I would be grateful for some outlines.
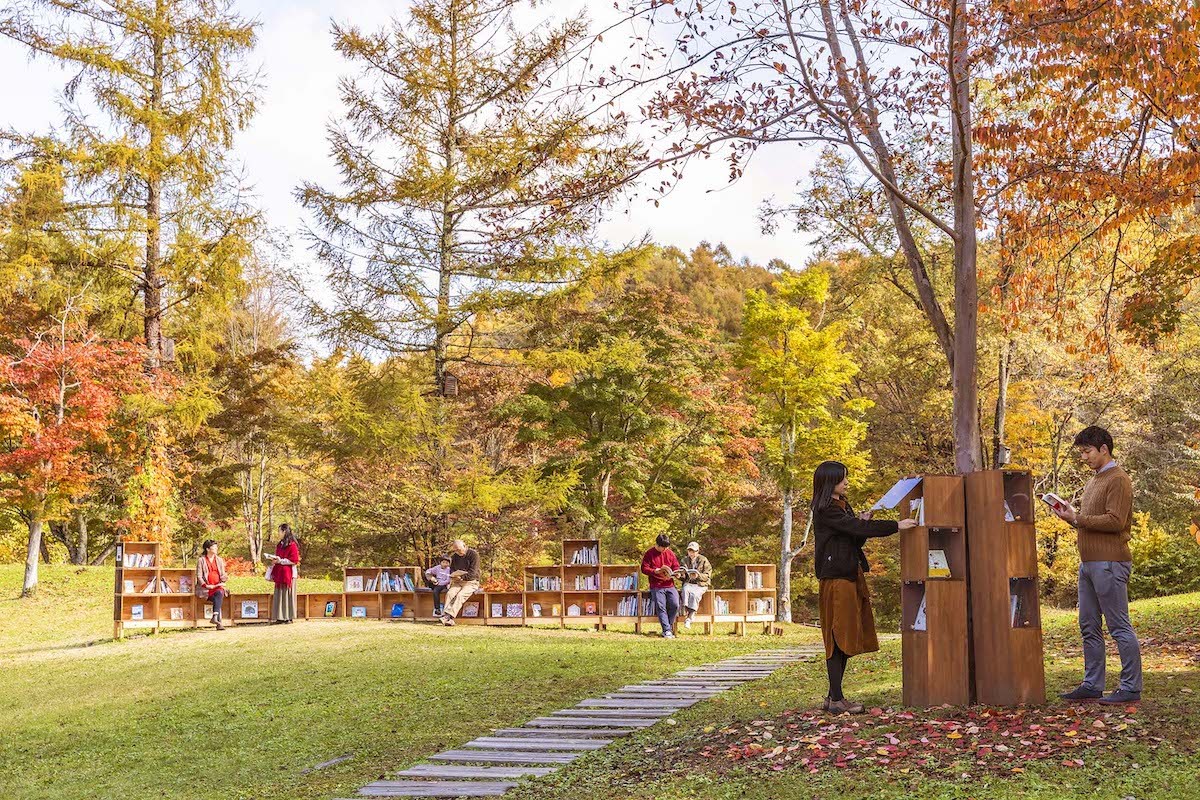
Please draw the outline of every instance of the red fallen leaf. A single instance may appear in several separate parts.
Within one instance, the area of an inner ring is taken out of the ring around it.
[[[876,707],[872,707],[869,711],[870,716],[878,717],[882,716],[884,712],[882,708]]]

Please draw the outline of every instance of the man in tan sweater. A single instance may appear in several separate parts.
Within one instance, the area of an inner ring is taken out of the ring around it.
[[[1080,560],[1078,587],[1078,614],[1083,643],[1085,674],[1081,686],[1060,696],[1069,700],[1099,699],[1101,703],[1122,704],[1141,700],[1142,674],[1139,644],[1129,618],[1127,585],[1131,572],[1132,485],[1129,477],[1112,457],[1113,441],[1107,430],[1092,425],[1079,433],[1073,440],[1081,458],[1095,473],[1084,489],[1078,510],[1069,506],[1054,513],[1077,529]],[[1101,627],[1101,615],[1118,647],[1122,666],[1118,690],[1104,697],[1106,656]]]

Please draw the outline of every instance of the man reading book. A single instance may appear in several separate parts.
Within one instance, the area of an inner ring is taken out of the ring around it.
[[[1123,704],[1139,700],[1142,689],[1142,674],[1139,644],[1129,618],[1127,587],[1131,572],[1132,485],[1129,476],[1113,458],[1113,440],[1108,431],[1097,426],[1088,426],[1073,439],[1081,460],[1095,473],[1084,488],[1078,512],[1070,503],[1055,510],[1056,515],[1077,529],[1080,560],[1078,583],[1078,616],[1083,644],[1085,675],[1077,688],[1060,696],[1069,700],[1098,700],[1107,704]],[[1101,629],[1101,615],[1107,624],[1109,634],[1117,643],[1122,665],[1118,689],[1105,698],[1105,647]]]
[[[464,540],[459,539],[454,541],[450,561],[450,585],[441,617],[442,625],[452,626],[464,604],[480,587],[480,572],[479,557],[477,551],[467,546]]]
[[[656,539],[656,543],[644,554],[641,565],[641,571],[648,576],[651,596],[655,612],[660,622],[663,638],[674,638],[673,628],[679,609],[679,595],[675,587],[674,578],[676,571],[680,569],[679,561],[671,549],[669,537],[665,534],[660,534]]]

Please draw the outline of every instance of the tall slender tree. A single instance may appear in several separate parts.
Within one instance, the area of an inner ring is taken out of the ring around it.
[[[566,251],[583,242],[632,160],[636,148],[620,141],[625,125],[621,114],[595,115],[586,95],[572,92],[571,71],[587,69],[588,38],[582,17],[520,29],[514,17],[520,0],[418,0],[405,18],[373,33],[340,23],[333,26],[335,49],[359,69],[340,83],[345,116],[329,130],[330,151],[343,179],[338,187],[302,184],[297,195],[316,223],[310,234],[317,254],[326,265],[332,305],[312,308],[320,327],[341,344],[388,353],[418,352],[432,355],[432,380],[441,389],[448,362],[494,360],[500,344],[476,324],[478,313],[513,307],[546,288],[571,282],[582,264]]]
[[[65,136],[69,142],[69,209],[86,212],[87,228],[119,231],[142,244],[140,263],[108,262],[98,266],[126,271],[143,300],[142,329],[150,369],[158,368],[164,357],[163,317],[172,307],[232,288],[242,248],[237,243],[251,217],[231,185],[227,159],[235,132],[246,125],[255,108],[256,79],[242,61],[254,44],[256,24],[236,14],[233,0],[76,0],[66,3],[49,0],[29,0],[0,6],[0,34],[26,44],[34,54],[48,57],[77,71],[64,90]]]

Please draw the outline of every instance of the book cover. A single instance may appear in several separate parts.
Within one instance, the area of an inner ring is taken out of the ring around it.
[[[533,617],[542,617],[542,608],[540,603],[531,603],[531,612]]]
[[[362,606],[352,606],[351,611],[351,618],[360,618],[365,619],[367,615],[367,611],[366,607]]]
[[[258,602],[253,600],[249,600],[241,602],[241,614],[242,618],[257,619],[259,614],[258,607]]]
[[[130,615],[131,620],[140,621],[144,619],[144,606],[139,604],[131,606]]]
[[[595,602],[588,601],[584,605],[584,614],[591,616],[596,615],[597,611],[597,606]]]
[[[399,618],[403,616],[405,607],[405,603],[392,603],[390,615],[393,618]]]
[[[336,607],[336,601],[330,600],[325,604],[324,615],[326,617],[332,617],[335,615]]]
[[[123,582],[123,589],[124,593],[130,594],[135,593],[136,589],[133,581],[126,578]]]
[[[189,593],[193,591],[192,576],[181,576],[179,580],[180,590],[181,593]]]
[[[511,603],[507,605],[506,612],[506,616],[511,618],[513,617],[518,618],[523,616],[523,609],[521,603]]]
[[[912,631],[927,631],[926,599],[923,594],[912,626]]]
[[[572,603],[567,608],[567,616],[572,617],[577,617],[581,615],[579,605]]]
[[[175,606],[170,609],[170,619],[174,621],[184,620],[184,611],[182,607]]]
[[[208,619],[212,617],[214,613],[214,607],[211,603],[203,605],[203,618]]]
[[[479,602],[470,602],[463,605],[462,610],[462,616],[465,618],[477,618],[479,613]]]
[[[948,578],[952,576],[944,550],[938,549],[931,549],[928,553],[928,576],[932,578]]]
[[[491,617],[498,618],[503,616],[503,604],[499,603],[492,603],[490,607]]]
[[[362,592],[364,589],[364,585],[363,576],[359,575],[351,575],[346,577],[346,592]]]

